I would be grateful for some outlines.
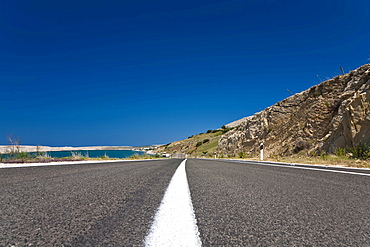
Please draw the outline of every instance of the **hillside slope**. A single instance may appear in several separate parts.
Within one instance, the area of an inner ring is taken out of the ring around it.
[[[252,116],[233,122],[234,129],[221,136],[219,141],[217,150],[218,154],[231,156],[244,152],[252,156],[258,155],[259,145],[262,141],[265,145],[265,151],[267,155],[287,155],[300,152],[332,152],[339,148],[351,147],[360,143],[370,143],[370,114],[369,110],[370,98],[370,64],[367,64],[347,74],[335,77],[300,93],[294,95]]]
[[[198,157],[205,156],[209,157],[213,156],[216,151],[218,147],[218,143],[222,135],[223,135],[233,128],[222,128],[215,130],[209,130],[205,133],[201,133],[196,135],[193,135],[188,138],[184,140],[176,141],[166,145],[157,148],[154,152],[157,153],[162,153],[164,152],[168,154],[180,153],[185,154],[191,155],[193,157]]]

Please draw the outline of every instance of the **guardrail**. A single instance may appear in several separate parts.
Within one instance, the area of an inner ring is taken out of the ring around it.
[[[187,158],[187,154],[179,153],[174,153],[173,155],[172,153],[172,158]]]

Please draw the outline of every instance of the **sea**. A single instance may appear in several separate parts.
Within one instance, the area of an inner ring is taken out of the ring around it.
[[[146,153],[142,151],[124,150],[75,150],[73,151],[50,151],[46,152],[49,157],[56,158],[71,157],[72,153],[91,158],[99,158],[104,156],[108,156],[110,158],[127,158],[135,154],[140,155],[142,155]],[[36,153],[30,153],[31,155]]]

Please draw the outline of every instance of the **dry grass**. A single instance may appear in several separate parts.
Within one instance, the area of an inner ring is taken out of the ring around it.
[[[347,167],[366,168],[370,168],[370,161],[368,160],[352,159],[354,158],[343,157],[332,155],[327,155],[323,156],[299,156],[277,157],[271,157],[264,159],[267,161],[272,161],[288,163],[309,164],[315,165],[336,166]]]
[[[124,158],[124,160],[141,160],[152,159],[156,159],[165,158],[160,156],[154,155],[155,156],[151,155],[144,154],[142,155],[135,154],[127,158]]]
[[[221,131],[210,133],[202,133],[188,138],[184,140],[174,142],[168,145],[160,147],[155,151],[159,152],[164,152],[172,154],[173,153],[182,153],[190,155],[193,157],[203,157],[201,156],[211,157],[217,148],[219,138],[220,139],[223,132]],[[200,141],[201,145],[196,146]],[[208,140],[207,143],[203,141]]]

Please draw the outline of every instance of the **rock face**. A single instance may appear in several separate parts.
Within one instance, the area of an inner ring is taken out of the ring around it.
[[[226,155],[236,155],[241,152],[253,155],[258,155],[260,142],[265,143],[265,155],[287,155],[300,152],[333,152],[337,149],[349,147],[362,143],[370,143],[370,64],[367,64],[347,74],[338,76],[288,98],[252,116],[233,122],[229,127],[238,126],[221,137],[218,144],[218,153]]]

